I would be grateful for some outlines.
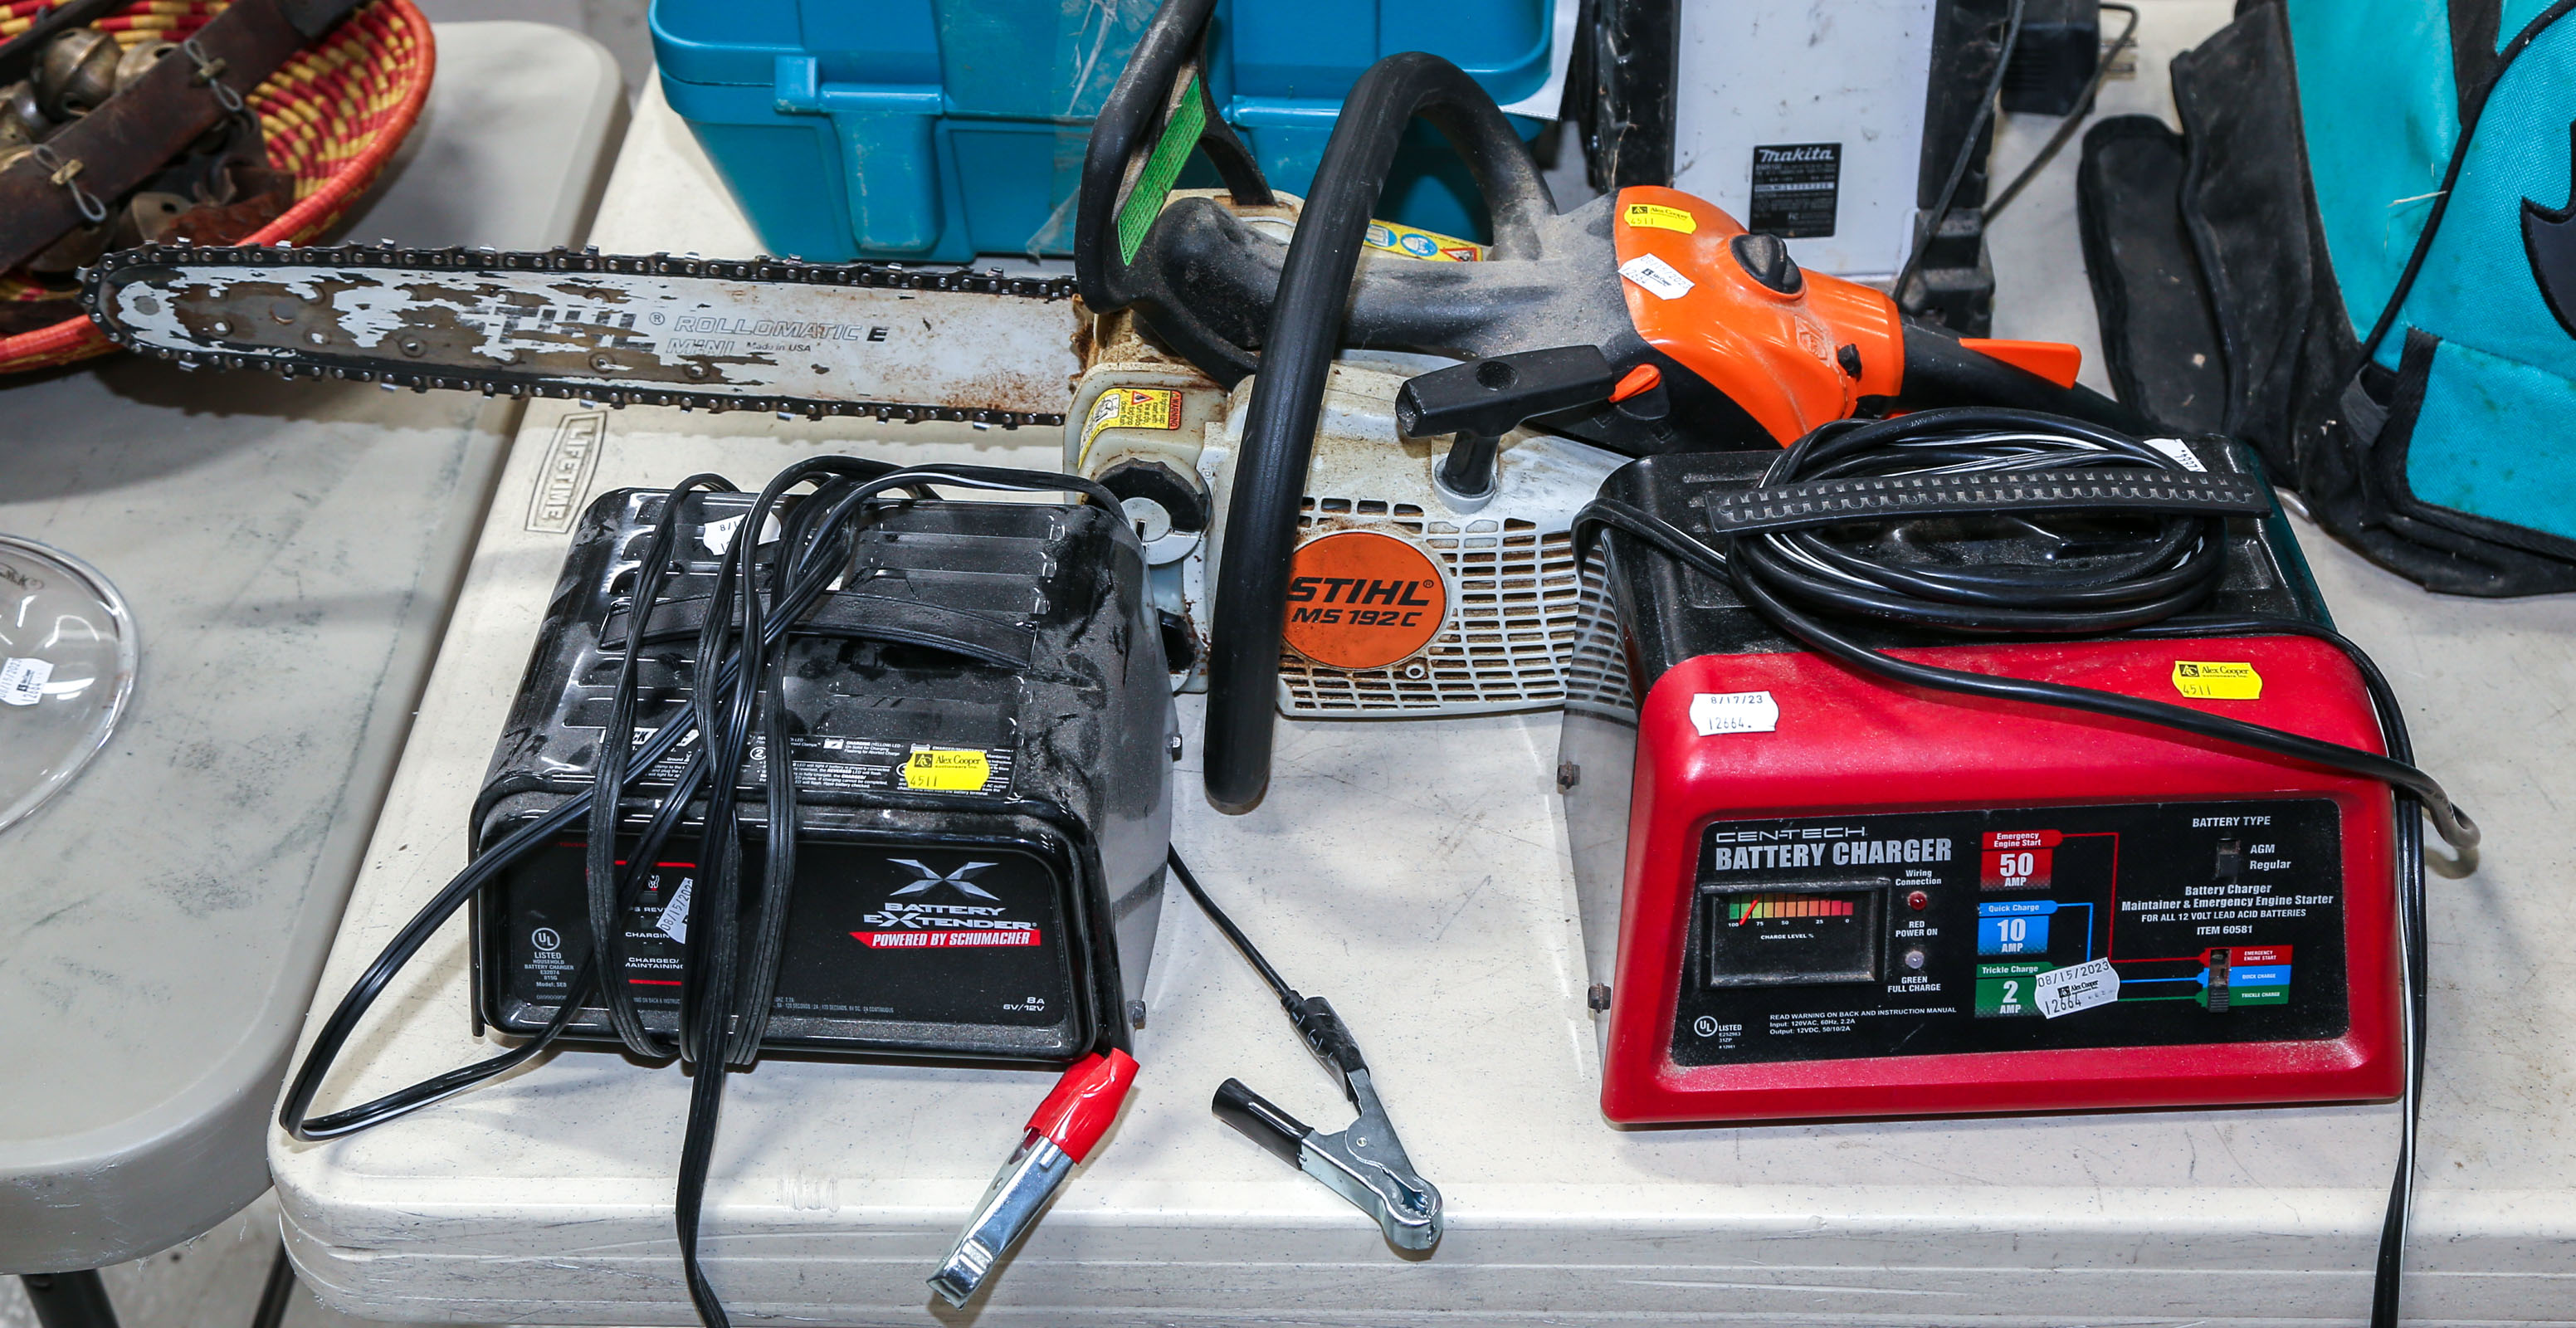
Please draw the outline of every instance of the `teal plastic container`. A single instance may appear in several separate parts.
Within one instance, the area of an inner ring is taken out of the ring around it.
[[[1090,125],[1157,6],[1150,0],[652,0],[649,19],[666,99],[692,130],[771,252],[824,262],[862,258],[960,262],[979,254],[1069,254],[1073,206]],[[1550,76],[1551,0],[1226,0],[1214,21],[1209,59],[1212,94],[1278,189],[1305,193],[1344,95],[1368,65],[1387,54],[1421,49],[1449,57],[1506,105],[1538,91]],[[1380,213],[1426,229],[1480,239],[1482,214],[1462,173],[1419,125],[1416,143],[1401,155]],[[1515,119],[1531,135],[1543,121]]]

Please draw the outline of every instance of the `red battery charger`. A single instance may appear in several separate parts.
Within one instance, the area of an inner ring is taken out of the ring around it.
[[[1614,474],[1600,504],[1633,516],[1602,534],[1603,605],[1577,658],[1594,662],[1594,682],[1568,705],[1560,764],[1594,995],[1604,1028],[1604,1115],[1625,1124],[2389,1100],[2403,1087],[2395,800],[2388,783],[2137,720],[1896,683],[1792,640],[1731,581],[1688,567],[1634,532],[1654,523],[1714,541],[1778,456],[1652,457]],[[2296,633],[1955,643],[1881,622],[1864,633],[1869,649],[1969,673],[2050,682],[2173,704],[2378,754],[2383,732],[2362,674],[2336,645]],[[2194,609],[2199,618],[2329,623],[2291,532],[2278,514],[2242,514],[2246,488],[2270,501],[2250,458],[2230,444],[2194,445],[2193,475],[2240,479],[2239,514],[2205,520],[2222,556]],[[2007,557],[2082,564],[2085,528],[1946,518],[1866,527],[1867,538],[1956,570]]]

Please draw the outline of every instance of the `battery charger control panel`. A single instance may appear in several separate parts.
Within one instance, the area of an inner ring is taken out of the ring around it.
[[[1670,1051],[1678,1066],[2021,1050],[2335,1039],[2349,1026],[2339,809],[2326,798],[1932,812],[1714,822],[1702,832]]]

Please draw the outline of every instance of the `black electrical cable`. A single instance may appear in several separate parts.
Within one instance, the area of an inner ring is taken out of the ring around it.
[[[2297,734],[2125,694],[1943,668],[1883,653],[1842,634],[1805,610],[1872,617],[1916,628],[1979,634],[2104,635],[2169,618],[2205,595],[2224,565],[2215,518],[2169,517],[2110,564],[2111,581],[2046,568],[1953,570],[1925,563],[1897,564],[1835,547],[1817,528],[1730,539],[1719,550],[1633,506],[1603,498],[1577,517],[1578,554],[1604,524],[1636,535],[1704,574],[1732,585],[1750,607],[1807,647],[1892,681],[1961,694],[2069,708],[2165,727],[2391,784],[2418,797],[2446,841],[2465,850],[2477,842],[2477,828],[2429,775],[2402,761]],[[1813,431],[1781,456],[1761,482],[1773,486],[1831,477],[2006,469],[2185,468],[2153,448],[2091,425],[2024,412],[1963,407],[1921,412],[1870,423],[1840,422]]]
[[[1985,207],[1985,219],[1990,225],[2072,138],[2087,119],[2095,98],[2119,56],[2133,44],[2141,16],[2136,6],[2103,0],[2098,9],[2123,11],[2128,17],[2121,33],[2098,58],[2097,69],[2076,100],[2075,108],[2062,118],[2061,124],[2028,164]]]
[[[1021,493],[1071,492],[1111,509],[1119,500],[1095,480],[974,464],[895,467],[852,458],[822,458],[790,468],[755,497],[720,560],[695,650],[689,698],[618,764],[613,734],[631,731],[646,623],[665,587],[682,508],[691,492],[735,492],[720,476],[695,475],[665,498],[629,599],[627,648],[610,709],[615,725],[603,730],[600,759],[618,770],[483,851],[404,924],[324,1021],[290,1083],[277,1119],[289,1136],[308,1142],[348,1135],[429,1105],[523,1065],[550,1047],[604,986],[602,959],[617,959],[624,918],[635,909],[663,845],[695,810],[702,845],[683,960],[679,1034],[668,1047],[646,1035],[627,1044],[658,1060],[678,1054],[694,1071],[675,1196],[675,1218],[690,1297],[707,1328],[726,1328],[729,1320],[699,1264],[698,1243],[704,1187],[727,1069],[755,1060],[784,935],[785,876],[792,877],[796,817],[778,648],[792,625],[840,580],[869,511],[887,502],[930,497],[933,485]],[[594,935],[555,1013],[540,1031],[506,1052],[338,1112],[311,1117],[312,1100],[360,1021],[396,975],[462,905],[513,865],[584,820],[608,846],[586,845]],[[764,887],[779,887],[758,903],[748,957],[740,952],[741,766],[756,723],[765,742]],[[599,796],[644,777],[695,732],[703,737],[654,804],[623,872],[615,870],[614,839],[622,808]],[[806,483],[816,490],[788,511],[775,542],[760,538],[791,490]],[[597,905],[601,877],[615,880],[604,932]],[[763,997],[760,1010],[742,1009],[754,991]]]
[[[1167,850],[1167,862],[1186,890],[1201,909],[1290,1009],[1294,1011],[1302,1004],[1303,996],[1290,986],[1224,910],[1212,900],[1180,857],[1176,848]]]
[[[1891,291],[1901,308],[1905,303],[1907,287],[1918,273],[1928,246],[1950,213],[1957,194],[1985,139],[1985,132],[1995,112],[2009,66],[2024,24],[2026,0],[2013,0],[2006,17],[1995,69],[1982,95],[1942,187]]]
[[[2144,722],[2390,784],[2394,801],[2403,1056],[2400,1149],[2374,1266],[2371,1328],[2396,1328],[2420,1117],[2428,994],[2424,821],[2466,855],[2478,842],[2477,825],[2417,766],[2402,709],[2384,674],[2355,642],[2318,623],[2272,615],[2186,614],[2214,586],[2224,558],[2218,517],[2150,517],[2126,542],[2075,570],[2016,564],[1967,569],[1926,560],[1899,562],[1876,546],[1838,546],[1828,526],[1727,538],[1716,548],[1634,505],[1600,498],[1576,516],[1574,535],[1578,561],[1606,526],[1630,534],[1694,571],[1735,589],[1749,607],[1794,640],[1857,669],[1896,682],[1962,694],[2060,707]],[[1869,618],[1960,634],[2124,636],[2145,639],[2294,634],[2326,642],[2352,661],[2371,700],[2386,755],[2117,693],[1948,669],[1892,656],[1843,634],[1795,604],[1836,616]],[[1960,408],[1923,412],[1874,423],[1838,422],[1816,430],[1783,454],[1760,481],[1766,487],[1830,477],[2010,470],[2187,469],[2177,457],[2090,425],[2017,411]],[[2019,523],[2048,534],[2031,516],[2015,515]],[[2117,544],[2087,531],[2091,545]]]

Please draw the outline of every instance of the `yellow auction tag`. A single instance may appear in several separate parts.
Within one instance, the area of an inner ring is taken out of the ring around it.
[[[918,791],[971,792],[980,790],[989,779],[991,768],[987,753],[981,750],[919,748],[912,751],[903,768],[904,787]]]
[[[1179,393],[1169,389],[1111,389],[1103,392],[1095,401],[1087,421],[1076,465],[1086,462],[1091,446],[1101,432],[1110,427],[1167,430],[1180,428]]]
[[[2178,661],[2173,666],[2171,681],[2178,692],[2187,698],[2244,700],[2259,699],[2263,681],[2250,663]]]
[[[1686,210],[1665,205],[1646,203],[1630,203],[1623,208],[1623,220],[1631,227],[1660,229],[1686,234],[1695,234],[1698,227],[1697,219]]]

